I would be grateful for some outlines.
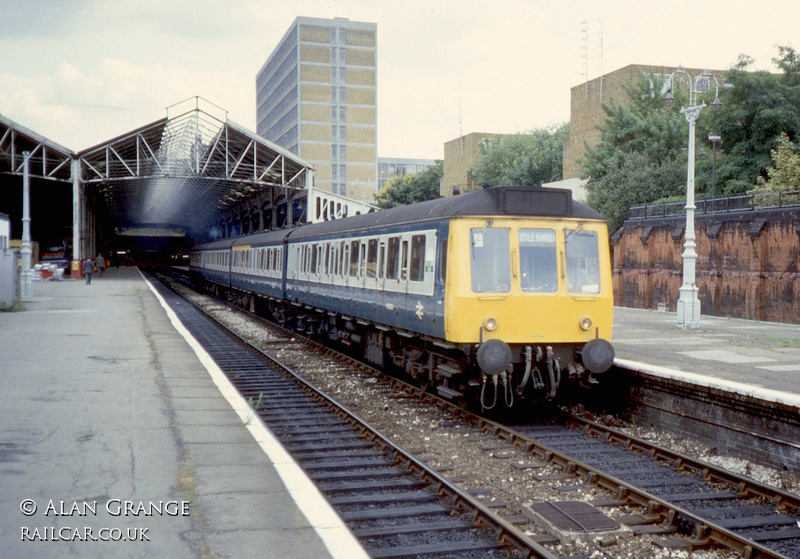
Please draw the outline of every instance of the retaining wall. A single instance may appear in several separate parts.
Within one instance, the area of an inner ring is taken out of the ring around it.
[[[702,314],[800,324],[800,207],[749,211],[736,213],[698,215],[695,221],[697,252],[696,279]],[[630,219],[612,237],[615,305],[637,308],[655,309],[661,304],[671,311],[675,311],[682,279],[682,257],[685,228],[685,216],[664,218]]]

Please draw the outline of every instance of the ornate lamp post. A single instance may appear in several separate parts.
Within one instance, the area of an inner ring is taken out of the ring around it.
[[[677,305],[677,326],[696,329],[700,327],[700,312],[701,308],[695,281],[697,256],[695,238],[695,190],[694,186],[695,172],[695,124],[701,110],[706,106],[705,101],[698,105],[697,96],[701,83],[709,83],[713,79],[715,86],[715,97],[711,107],[717,111],[721,105],[718,95],[718,80],[708,69],[693,78],[681,65],[669,77],[670,88],[663,99],[666,106],[671,106],[674,102],[672,91],[677,74],[683,74],[688,82],[689,90],[689,99],[688,106],[680,111],[685,117],[689,124],[686,211],[686,225],[684,251],[682,255],[683,263],[683,283],[680,289],[680,295]]]

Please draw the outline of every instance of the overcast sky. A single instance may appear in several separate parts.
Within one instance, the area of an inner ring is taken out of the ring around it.
[[[229,119],[255,132],[255,75],[296,17],[342,18],[378,23],[378,156],[443,158],[443,143],[470,132],[515,133],[568,121],[570,88],[585,82],[587,65],[589,80],[629,64],[678,65],[727,70],[743,52],[756,60],[754,68],[776,70],[770,60],[778,55],[776,45],[788,45],[800,50],[800,1],[796,0],[443,0],[291,0],[0,0],[0,114],[76,152],[165,116],[167,107],[198,95],[227,110]],[[588,42],[582,32],[588,23]]]

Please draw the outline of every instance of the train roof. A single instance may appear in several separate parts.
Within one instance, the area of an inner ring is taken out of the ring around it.
[[[574,201],[570,190],[544,187],[515,186],[489,188],[351,217],[310,225],[304,225],[293,229],[261,233],[245,237],[217,241],[207,244],[203,248],[227,248],[235,245],[277,242],[288,236],[292,239],[307,238],[325,234],[367,230],[376,227],[401,226],[409,224],[443,220],[457,217],[482,216],[557,217],[603,220],[601,215],[584,204]]]
[[[530,217],[567,217],[583,219],[604,220],[601,215],[584,204],[574,201],[570,190],[553,188],[521,186],[506,186],[489,188],[389,209],[308,226],[304,226],[292,232],[291,239],[337,232],[356,231],[385,226],[395,226],[469,216],[496,216],[500,215]]]

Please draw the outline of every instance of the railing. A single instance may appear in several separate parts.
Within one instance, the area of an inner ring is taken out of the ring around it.
[[[800,205],[800,191],[786,191],[784,192],[770,192],[722,197],[697,199],[695,203],[696,207],[696,214],[710,214],[752,211],[756,210],[796,206]],[[642,219],[660,217],[668,217],[684,215],[685,211],[685,201],[664,202],[630,206],[628,219]]]

